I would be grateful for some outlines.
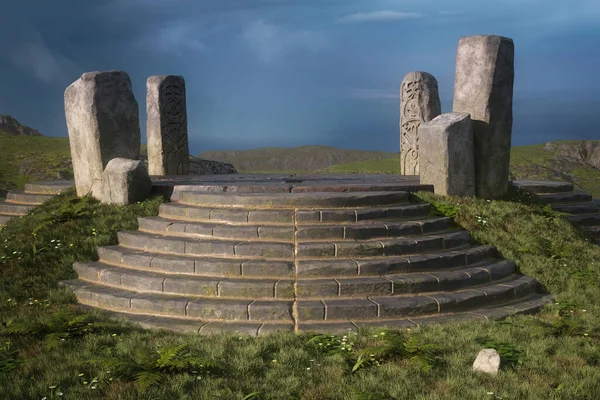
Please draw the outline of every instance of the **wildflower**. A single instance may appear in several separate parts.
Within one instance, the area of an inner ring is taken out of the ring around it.
[[[273,358],[272,363],[277,363],[277,361],[278,360],[274,359]]]
[[[312,368],[308,367],[307,366],[306,370],[310,370]]]

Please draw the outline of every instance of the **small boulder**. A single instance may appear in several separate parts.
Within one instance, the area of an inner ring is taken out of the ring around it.
[[[500,361],[501,361],[499,353],[494,349],[482,349],[479,353],[473,364],[473,371],[481,371],[486,373],[495,374],[498,372],[500,365]]]
[[[118,157],[109,161],[103,173],[99,193],[94,195],[104,204],[112,204],[125,205],[145,200],[150,195],[152,187],[152,182],[149,176],[147,169],[142,161]]]

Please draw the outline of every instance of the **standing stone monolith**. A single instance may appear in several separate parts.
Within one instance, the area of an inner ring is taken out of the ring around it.
[[[147,130],[148,170],[150,175],[187,175],[190,171],[187,124],[185,80],[182,76],[167,75],[151,76],[147,79],[147,105]]]
[[[469,112],[473,124],[476,190],[476,196],[483,198],[496,198],[505,195],[508,189],[513,112],[512,107],[514,76],[514,44],[511,39],[499,36],[475,36],[461,37],[457,50],[453,112]]]
[[[418,72],[410,72],[404,76],[400,89],[400,150],[401,173],[404,175],[419,175],[419,135],[418,130],[421,123],[429,121],[441,114],[441,107],[438,90],[438,85],[436,80],[430,73]]]
[[[474,154],[473,149],[473,137],[472,124],[468,113],[446,113],[420,125],[419,132],[421,144],[420,165],[420,184],[433,184],[435,194],[462,196],[475,196]]]
[[[76,81],[66,88],[64,96],[65,111],[77,196],[84,196],[88,194],[100,199],[101,184],[103,171],[110,160],[117,157],[138,160],[140,150],[140,134],[138,104],[132,91],[130,78],[126,72],[117,70],[102,72],[86,72]]]

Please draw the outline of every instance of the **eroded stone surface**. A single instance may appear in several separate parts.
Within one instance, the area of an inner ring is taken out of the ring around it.
[[[111,160],[104,171],[102,177],[102,182],[98,196],[101,202],[107,204],[112,204],[125,205],[144,200],[150,195],[152,187],[152,182],[144,165],[140,160],[132,160],[118,157]]]
[[[83,196],[98,190],[101,183],[103,170],[112,158],[121,157],[134,160],[139,159],[140,143],[140,132],[137,102],[132,91],[130,78],[125,71],[114,70],[105,72],[86,72],[65,90],[64,98],[66,119],[68,131],[76,190],[78,196]]]
[[[422,183],[432,184],[436,194],[461,196],[473,196],[475,192],[475,172],[473,150],[473,134],[471,122],[468,113],[449,113],[441,115],[426,123],[422,124],[420,128],[421,152],[421,167],[420,178]]]
[[[476,190],[476,196],[484,198],[493,198],[505,195],[508,189],[508,183],[512,125],[512,106],[514,75],[514,45],[512,40],[504,37],[492,35],[488,36],[469,36],[460,38],[457,50],[453,111],[469,113],[473,124]]]
[[[150,175],[185,175],[189,173],[190,167],[187,126],[186,93],[185,82],[183,76],[167,75],[157,75],[148,77],[146,85],[147,91],[146,103],[147,113],[148,169]]]
[[[431,74],[424,72],[409,72],[404,78],[401,84],[400,93],[401,102],[400,107],[400,127],[401,151],[400,155],[401,171],[402,175],[419,175],[419,135],[418,130],[422,122],[430,121],[441,113],[441,107],[438,90],[438,85],[436,80]]]

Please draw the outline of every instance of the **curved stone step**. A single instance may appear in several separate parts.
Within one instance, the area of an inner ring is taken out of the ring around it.
[[[600,225],[600,211],[599,213],[583,214],[571,216],[567,216],[566,219],[570,222],[577,225],[584,226],[593,226]]]
[[[500,306],[483,308],[461,313],[449,313],[432,316],[379,320],[367,322],[343,322],[299,323],[299,330],[303,332],[311,332],[325,334],[348,334],[348,332],[357,332],[358,328],[369,327],[378,327],[384,329],[413,328],[423,325],[461,321],[478,320],[501,320],[513,315],[534,313],[553,301],[552,295],[534,294],[515,302]],[[127,313],[102,310],[106,316],[113,319],[124,320],[146,329],[167,329],[173,331],[195,333],[207,335],[228,332],[253,336],[262,336],[278,331],[294,331],[294,324],[239,322],[209,322],[178,318],[173,318],[145,315],[139,315]],[[95,308],[87,306],[80,306],[87,308]]]
[[[138,231],[122,231],[117,233],[120,244],[131,249],[148,250],[160,253],[197,255],[202,256],[213,256],[227,258],[243,257],[248,258],[290,259],[297,258],[321,258],[326,257],[333,258],[394,256],[452,248],[465,245],[470,242],[470,234],[466,231],[450,231],[433,234],[391,239],[351,241],[319,242],[302,242],[297,244],[278,242],[262,242],[227,240],[207,240],[187,238],[177,238],[150,234]]]
[[[410,198],[409,192],[354,192],[340,193],[336,192],[330,193],[315,192],[305,193],[213,193],[191,192],[180,192],[178,202],[183,204],[217,208],[221,207],[242,208],[253,208],[286,209],[303,207],[318,208],[326,207],[339,208],[360,207],[378,205],[395,205],[408,202]]]
[[[299,323],[299,331],[332,334],[346,334],[350,332],[356,332],[361,328],[373,327],[394,329],[413,328],[424,325],[463,321],[488,320],[501,320],[514,315],[525,314],[531,314],[537,312],[547,304],[554,302],[552,295],[538,294],[532,294],[516,301],[498,306],[487,307],[459,313],[445,313],[429,316],[416,316],[408,318],[397,318],[385,320],[340,322],[325,322]],[[161,320],[149,321],[145,326],[151,328],[168,327],[170,320]],[[245,331],[239,330],[240,333],[245,332],[254,336],[254,331],[249,330]],[[227,331],[227,326],[221,328]]]
[[[398,222],[392,221],[384,223],[379,222],[363,223],[349,223],[306,225],[295,227],[291,225],[236,225],[213,223],[189,222],[159,217],[138,217],[139,230],[148,233],[181,237],[199,237],[223,239],[254,240],[272,240],[293,242],[295,237],[298,241],[337,239],[364,239],[385,238],[410,235],[418,235],[449,229],[452,220],[446,217],[431,217]]]
[[[428,293],[424,295],[376,296],[370,296],[366,299],[333,299],[316,301],[312,300],[298,300],[298,312],[299,320],[304,322],[331,321],[372,321],[378,319],[397,318],[453,312],[458,312],[496,305],[513,301],[535,293],[538,283],[533,277],[520,276],[515,279],[507,280],[497,284],[493,283],[480,286],[476,288],[450,292]]]
[[[523,180],[515,180],[508,183],[513,186],[529,192],[542,194],[559,193],[569,192],[574,190],[574,186],[573,183],[567,182],[543,181]]]
[[[296,259],[331,258],[363,258],[397,256],[447,249],[462,246],[470,243],[470,234],[466,231],[445,231],[434,234],[382,239],[346,241],[311,242],[299,242],[296,246]]]
[[[189,222],[213,222],[234,224],[238,223],[275,224],[294,224],[294,212],[289,210],[228,209],[194,206],[172,202],[159,205],[159,216],[166,218],[183,220]],[[405,203],[401,205],[382,207],[373,206],[351,209],[345,209],[297,210],[295,216],[297,225],[321,222],[327,223],[338,222],[357,222],[396,219],[402,219],[418,217],[425,217],[430,215],[431,205],[426,203],[420,204]]]
[[[120,244],[131,249],[146,250],[177,255],[186,254],[190,255],[211,256],[229,258],[239,257],[246,258],[260,258],[283,259],[291,260],[294,256],[294,247],[292,243],[272,242],[260,242],[229,240],[204,240],[200,239],[168,237],[160,235],[156,235],[138,231],[121,231],[117,233]]]
[[[0,225],[6,225],[8,222],[14,218],[15,218],[15,215],[6,215],[0,214]]]
[[[41,205],[46,201],[54,197],[55,195],[28,193],[24,191],[16,190],[12,190],[7,193],[6,199],[7,203],[14,203],[26,205]]]
[[[253,321],[283,323],[293,323],[292,312],[293,302],[284,300],[255,300],[212,298],[202,298],[187,296],[179,296],[156,293],[143,293],[107,286],[93,284],[80,280],[72,280],[63,282],[76,296],[78,301],[82,304],[109,310],[137,314],[145,314],[213,321]]]
[[[81,280],[88,281],[92,283],[117,287],[130,291],[161,293],[177,295],[226,298],[265,299],[281,299],[294,300],[294,279],[253,278],[219,278],[203,276],[196,276],[169,274],[119,267],[99,262],[76,262],[74,268]]]
[[[294,279],[284,279],[257,277],[237,277],[223,278],[169,274],[114,266],[100,262],[76,262],[74,268],[81,280],[104,285],[140,292],[147,292],[206,297],[259,299],[294,299]],[[451,270],[433,271],[429,273],[393,274],[376,277],[350,277],[322,279],[298,280],[296,297],[303,299],[321,299],[345,297],[364,297],[370,295],[391,295],[455,290],[479,285],[503,279],[515,273],[516,265],[511,261],[503,261],[497,259],[463,268]]]
[[[32,209],[36,207],[35,205],[26,205],[11,203],[4,201],[0,201],[0,213],[6,215],[12,215],[14,216],[25,215]]]
[[[600,238],[600,225],[594,225],[590,226],[582,226],[581,229],[586,232],[590,234],[599,238]]]
[[[294,263],[290,260],[277,261],[269,260],[234,259],[203,257],[197,257],[189,255],[169,255],[153,252],[148,252],[127,248],[120,245],[99,247],[97,251],[101,262],[119,266],[146,269],[158,272],[167,273],[208,276],[224,278],[239,276],[286,278],[294,276]]]
[[[577,203],[588,202],[592,201],[592,197],[590,193],[586,191],[573,191],[561,193],[543,194],[536,195],[543,203],[550,204],[573,203]]]
[[[579,203],[569,204],[556,204],[552,205],[552,208],[557,211],[574,214],[581,214],[600,213],[600,205],[590,201],[590,202]]]
[[[159,253],[131,249],[118,245],[98,247],[99,262],[127,268],[148,270],[163,273],[210,276],[216,278],[243,277],[264,277],[284,279],[295,276],[294,262],[290,260],[283,261],[215,258],[184,255],[171,256]],[[306,279],[313,278],[371,276],[410,272],[423,272],[468,266],[497,256],[497,248],[487,245],[473,245],[452,250],[405,256],[354,260],[350,259],[324,260],[301,260],[297,262],[299,278]]]
[[[468,311],[514,301],[535,293],[538,282],[533,278],[521,276],[515,278],[459,291],[431,293],[424,295],[372,296],[365,298],[353,298],[297,301],[297,309],[298,321],[306,323],[332,321],[370,322],[375,320],[410,317],[420,315],[437,315],[442,313]],[[114,311],[175,317],[182,317],[210,321],[293,322],[293,302],[284,300],[265,300],[210,298],[200,298],[196,296],[177,296],[158,293],[142,293],[114,287],[91,284],[80,280],[65,282],[74,292],[80,303]]]
[[[26,193],[33,194],[49,194],[56,195],[70,188],[75,186],[74,181],[70,180],[57,180],[55,181],[48,181],[34,182],[26,183],[24,188]]]

